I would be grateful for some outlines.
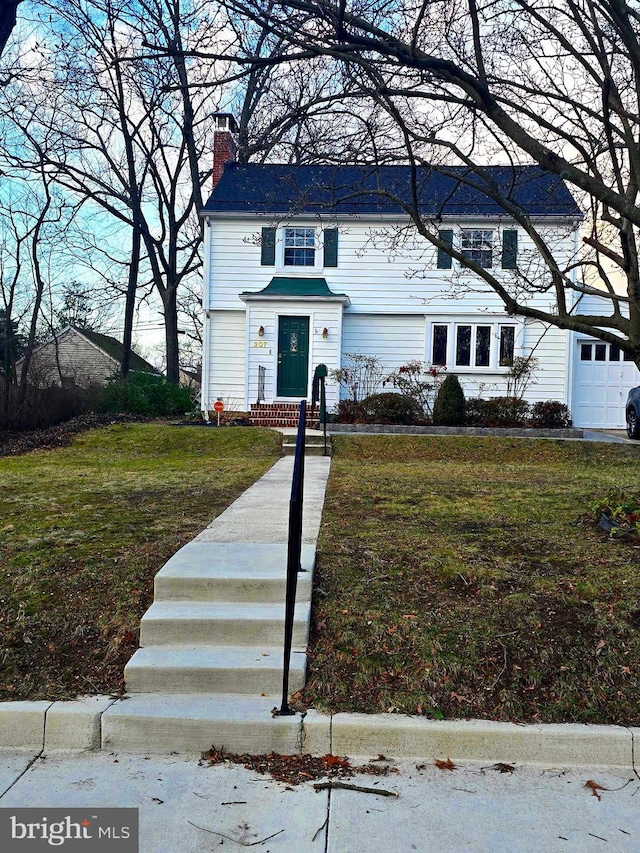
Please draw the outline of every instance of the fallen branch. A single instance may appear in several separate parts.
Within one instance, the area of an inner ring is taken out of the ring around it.
[[[343,789],[389,797],[399,797],[398,793],[382,789],[361,786],[335,781],[315,783],[312,787],[317,791],[328,789],[328,790]]]
[[[284,832],[284,828],[275,833],[262,839],[252,842],[245,842],[223,834],[195,824],[190,821],[187,822],[196,828],[227,840],[231,841],[244,847],[251,847],[259,845],[270,839],[271,839]]]
[[[324,822],[316,831],[312,839],[312,843],[315,842],[315,841],[317,837],[323,829],[327,826],[328,820],[328,815]]]

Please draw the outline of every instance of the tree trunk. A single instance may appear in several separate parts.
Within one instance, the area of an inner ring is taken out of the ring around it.
[[[122,356],[120,371],[122,378],[126,378],[130,370],[133,325],[141,248],[141,238],[139,224],[139,213],[135,209],[133,219],[131,258],[129,269],[125,308]]]
[[[167,287],[163,295],[165,323],[165,338],[167,365],[166,366],[166,375],[167,381],[173,384],[179,384],[180,379],[179,370],[178,320],[177,311],[177,293],[175,285]]]

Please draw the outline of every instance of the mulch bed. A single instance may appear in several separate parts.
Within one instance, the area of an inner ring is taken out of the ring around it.
[[[24,454],[34,450],[59,448],[69,446],[77,434],[96,427],[117,423],[142,422],[149,419],[141,416],[103,413],[105,414],[87,413],[60,424],[43,429],[19,432],[15,431],[0,431],[0,456],[11,456]]]
[[[291,785],[297,785],[313,780],[329,778],[347,778],[359,773],[378,776],[387,776],[391,773],[398,773],[397,769],[388,765],[385,756],[380,755],[367,764],[358,766],[351,765],[347,759],[329,754],[321,757],[316,757],[308,754],[300,755],[280,755],[272,752],[265,755],[235,754],[225,752],[224,747],[218,748],[212,746],[210,750],[202,753],[201,763],[211,766],[222,764],[241,764],[247,769],[269,776],[276,780]]]

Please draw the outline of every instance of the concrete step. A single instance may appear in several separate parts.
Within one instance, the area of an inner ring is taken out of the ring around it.
[[[283,603],[172,601],[158,601],[153,603],[141,619],[140,646],[145,647],[160,645],[278,645],[283,641],[285,608]],[[310,602],[296,604],[292,645],[296,647],[307,648]]]
[[[300,753],[301,719],[299,714],[287,717],[271,717],[271,709],[281,702],[278,694],[266,697],[229,694],[201,695],[166,694],[133,694],[124,701],[115,703],[102,716],[102,748],[111,751],[154,753],[170,753],[175,751],[197,755],[214,745],[229,752],[261,754],[273,751],[282,754]]]
[[[269,603],[284,602],[286,589],[287,546],[276,544],[215,543],[211,542],[192,541],[177,552],[165,565],[155,577],[155,600],[210,601],[216,600],[222,602],[240,601]],[[304,571],[298,574],[297,601],[310,601],[315,548],[308,545],[302,547],[301,564]]]
[[[134,693],[192,693],[199,694],[224,693],[247,694],[275,694],[281,689],[283,672],[283,647],[211,646],[155,646],[138,650],[125,667],[126,691]],[[293,693],[304,686],[305,679],[306,657],[304,650],[293,650],[290,661],[290,689]]]
[[[298,424],[298,419],[294,417],[289,417],[277,416],[264,418],[251,416],[250,420],[252,425],[257,427],[278,428],[282,427],[291,428],[297,428]],[[318,420],[316,416],[315,418],[307,418],[306,425],[308,429],[314,428]]]
[[[324,456],[324,443],[320,444],[305,442],[305,455],[310,456]],[[283,443],[283,451],[284,455],[295,455],[296,444],[287,442],[288,443]],[[331,455],[330,443],[327,440],[327,455]]]

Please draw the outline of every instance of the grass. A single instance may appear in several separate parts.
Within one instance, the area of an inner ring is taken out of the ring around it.
[[[298,698],[303,705],[335,711],[397,711],[437,718],[473,717],[500,720],[555,722],[572,721],[639,725],[640,700],[640,546],[606,540],[603,532],[583,518],[594,502],[617,486],[640,488],[640,448],[621,445],[486,438],[377,436],[338,438],[320,537],[308,685]]]
[[[184,428],[153,424],[114,425],[80,434],[68,448],[35,452],[17,457],[0,459],[0,699],[68,698],[82,693],[115,693],[122,688],[123,667],[137,646],[139,619],[153,599],[152,579],[164,562],[203,528],[273,464],[279,453],[278,437],[266,430],[231,428],[223,430]]]

